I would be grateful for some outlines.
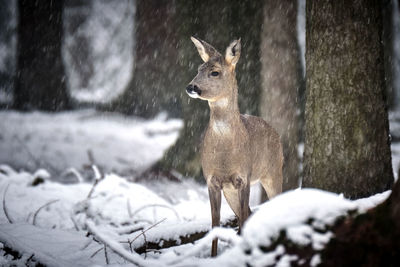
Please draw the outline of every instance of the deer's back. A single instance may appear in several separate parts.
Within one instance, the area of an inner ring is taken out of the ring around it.
[[[282,166],[283,159],[282,148],[279,135],[276,130],[261,118],[259,117],[248,115],[241,115],[241,119],[245,126],[248,132],[250,141],[250,154],[252,165],[252,173],[251,180],[255,181],[262,178],[270,171],[278,168]]]

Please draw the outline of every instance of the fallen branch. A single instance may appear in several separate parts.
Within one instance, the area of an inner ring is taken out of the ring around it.
[[[6,194],[9,188],[10,184],[8,184],[4,192],[3,197],[3,210],[5,215],[7,219],[10,224],[14,223],[14,221],[9,214],[8,211],[6,204]]]
[[[40,211],[46,207],[50,206],[50,205],[59,201],[59,199],[55,199],[57,200],[53,200],[48,202],[37,209],[33,216],[33,223],[32,221],[33,225],[37,226],[36,225],[36,219]]]
[[[134,247],[134,251],[139,254],[145,253],[148,250],[159,250],[176,246],[179,246],[185,244],[193,243],[206,236],[210,231],[209,229],[202,231],[198,231],[191,233],[187,233],[177,238],[159,238],[155,241],[150,241],[144,242],[136,247]],[[221,227],[230,228],[236,228],[238,225],[237,218],[236,217],[229,219],[221,224]]]
[[[110,238],[99,231],[96,227],[93,222],[87,220],[86,225],[90,232],[98,241],[102,243],[108,247],[115,253],[127,261],[135,265],[140,266],[163,266],[160,262],[156,262],[151,260],[145,260],[139,255],[135,253],[131,253],[126,250],[125,249],[122,245],[115,241],[110,239]]]

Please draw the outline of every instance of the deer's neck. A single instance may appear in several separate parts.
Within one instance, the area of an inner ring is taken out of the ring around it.
[[[241,124],[240,115],[237,98],[237,89],[234,89],[232,95],[216,100],[218,101],[209,102],[210,110],[210,121],[209,125],[212,130],[217,133],[222,134],[230,134],[234,132],[235,127]]]

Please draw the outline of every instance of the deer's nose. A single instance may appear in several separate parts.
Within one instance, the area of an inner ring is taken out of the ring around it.
[[[201,95],[201,91],[199,87],[198,89],[198,86],[190,84],[186,87],[186,90],[189,95],[194,94],[196,94],[200,96]]]

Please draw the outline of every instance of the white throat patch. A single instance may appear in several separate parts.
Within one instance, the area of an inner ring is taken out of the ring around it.
[[[212,128],[215,133],[222,135],[227,135],[231,133],[231,128],[227,122],[221,120],[217,120],[212,123]]]
[[[221,99],[220,99],[214,102],[214,105],[221,108],[226,108],[228,106],[229,102],[227,98],[223,98]]]

